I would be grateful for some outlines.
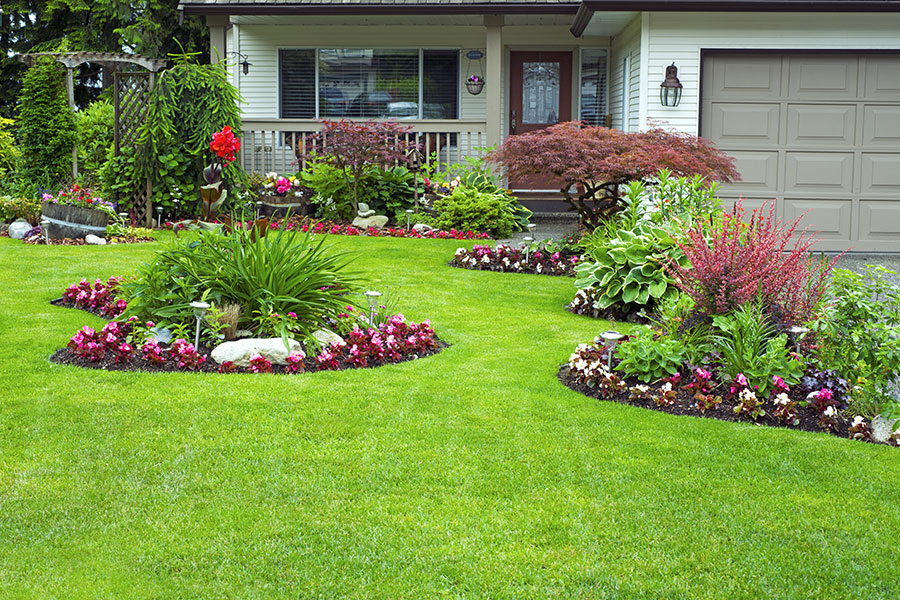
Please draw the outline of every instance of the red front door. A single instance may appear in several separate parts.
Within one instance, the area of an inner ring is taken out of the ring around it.
[[[510,55],[510,93],[509,134],[513,135],[541,129],[554,124],[571,120],[572,92],[572,52],[561,52],[513,51]],[[531,177],[525,180],[510,180],[510,187],[520,190],[548,190],[559,191],[563,184],[548,178]]]

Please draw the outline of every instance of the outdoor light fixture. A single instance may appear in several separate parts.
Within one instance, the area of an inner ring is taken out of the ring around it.
[[[525,244],[525,253],[526,263],[529,261],[530,249],[531,244],[534,242],[534,238],[530,236],[523,237],[523,241]]]
[[[409,231],[410,229],[411,217],[414,213],[414,210],[410,209],[405,210],[407,222],[407,230]]]
[[[797,354],[800,354],[800,343],[803,337],[808,333],[809,333],[810,329],[805,327],[799,326],[792,326],[788,331],[791,336],[795,342],[795,349]]]
[[[46,245],[49,245],[49,227],[50,221],[47,217],[42,217],[40,223],[44,239]]]
[[[374,326],[374,317],[375,307],[379,298],[382,296],[382,293],[374,290],[370,290],[363,293],[369,303],[369,322],[370,326]]]
[[[674,62],[670,66],[666,67],[666,75],[665,79],[660,85],[660,101],[662,106],[673,107],[678,106],[682,95],[683,87],[677,76],[677,68]]]
[[[237,52],[229,52],[228,54],[236,57],[242,59],[238,64],[240,64],[242,68],[242,72],[245,76],[249,73],[249,67],[253,65],[248,60],[248,56],[244,54]]]
[[[129,213],[125,212],[121,212],[117,214],[121,220],[122,220],[123,224],[127,223],[129,215]]]
[[[408,169],[414,174],[414,205],[417,212],[419,203],[418,180],[418,173],[420,170],[425,159],[425,157],[419,149],[419,144],[410,147],[406,152],[407,164]]]
[[[256,217],[258,220],[261,216],[261,213],[263,202],[261,201],[257,201],[256,204],[257,210]]]
[[[195,301],[190,303],[196,319],[195,349],[199,349],[199,339],[201,322],[206,312],[211,306],[210,304],[200,301]]]
[[[158,215],[158,225],[157,223],[158,228],[161,228],[161,220],[164,208],[161,206],[156,206],[156,211]]]
[[[528,230],[529,234],[533,235],[535,228],[536,230],[537,225],[532,223],[530,223],[526,225],[526,229]]]
[[[611,364],[613,351],[619,342],[624,336],[618,332],[613,330],[602,332],[600,335],[604,343],[605,348],[607,349],[608,361],[608,369],[611,373],[612,368]]]

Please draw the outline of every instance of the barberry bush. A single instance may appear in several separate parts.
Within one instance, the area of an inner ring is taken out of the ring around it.
[[[740,200],[731,212],[722,213],[720,217],[695,222],[685,233],[687,240],[678,244],[690,263],[687,267],[669,259],[665,265],[666,270],[682,291],[693,299],[697,310],[712,315],[726,314],[758,298],[766,312],[794,325],[813,320],[828,283],[828,277],[837,257],[828,262],[812,259],[810,252],[817,239],[806,230],[798,231],[799,219],[788,226],[775,216],[775,203],[771,202],[753,211],[747,220]]]

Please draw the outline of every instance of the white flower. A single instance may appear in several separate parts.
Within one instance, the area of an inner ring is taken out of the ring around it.
[[[485,264],[491,263],[490,262],[490,257],[486,255],[481,259],[481,262]]]
[[[772,402],[777,405],[787,405],[790,401],[790,400],[786,393],[779,393]]]
[[[510,265],[510,262],[508,257],[504,257],[502,260],[502,264],[507,267]]]
[[[636,385],[632,388],[636,392],[643,395],[649,392],[649,387],[645,385],[641,384]],[[672,384],[668,384],[666,385],[670,385]]]
[[[456,256],[458,257],[465,254],[466,253],[466,249],[462,247],[461,247],[456,250],[455,255]]]
[[[832,406],[828,406],[823,412],[823,414],[827,417],[832,417],[836,415],[836,411],[834,407]]]
[[[739,397],[742,402],[756,400],[757,398],[755,393],[751,389],[745,388],[740,392]]]
[[[538,264],[536,268],[536,272],[539,273],[541,273],[542,269],[542,265],[540,264]]]
[[[856,427],[860,425],[864,424],[865,420],[862,416],[857,415],[854,419],[851,425],[852,427]]]
[[[668,392],[672,391],[672,386],[671,382],[667,382],[661,387],[661,391],[664,392]]]

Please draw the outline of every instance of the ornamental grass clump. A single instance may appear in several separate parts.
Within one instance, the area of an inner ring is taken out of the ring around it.
[[[732,213],[724,213],[719,217],[696,222],[686,232],[687,241],[678,244],[689,262],[689,267],[670,259],[665,262],[665,270],[674,280],[679,289],[694,300],[696,310],[709,315],[727,314],[745,304],[759,299],[767,313],[781,316],[789,324],[801,324],[814,319],[820,301],[827,287],[828,277],[837,258],[829,262],[817,262],[810,257],[810,251],[817,239],[805,230],[797,234],[799,219],[789,226],[776,219],[774,201],[753,212],[748,222],[744,222],[744,210],[739,200]]]

